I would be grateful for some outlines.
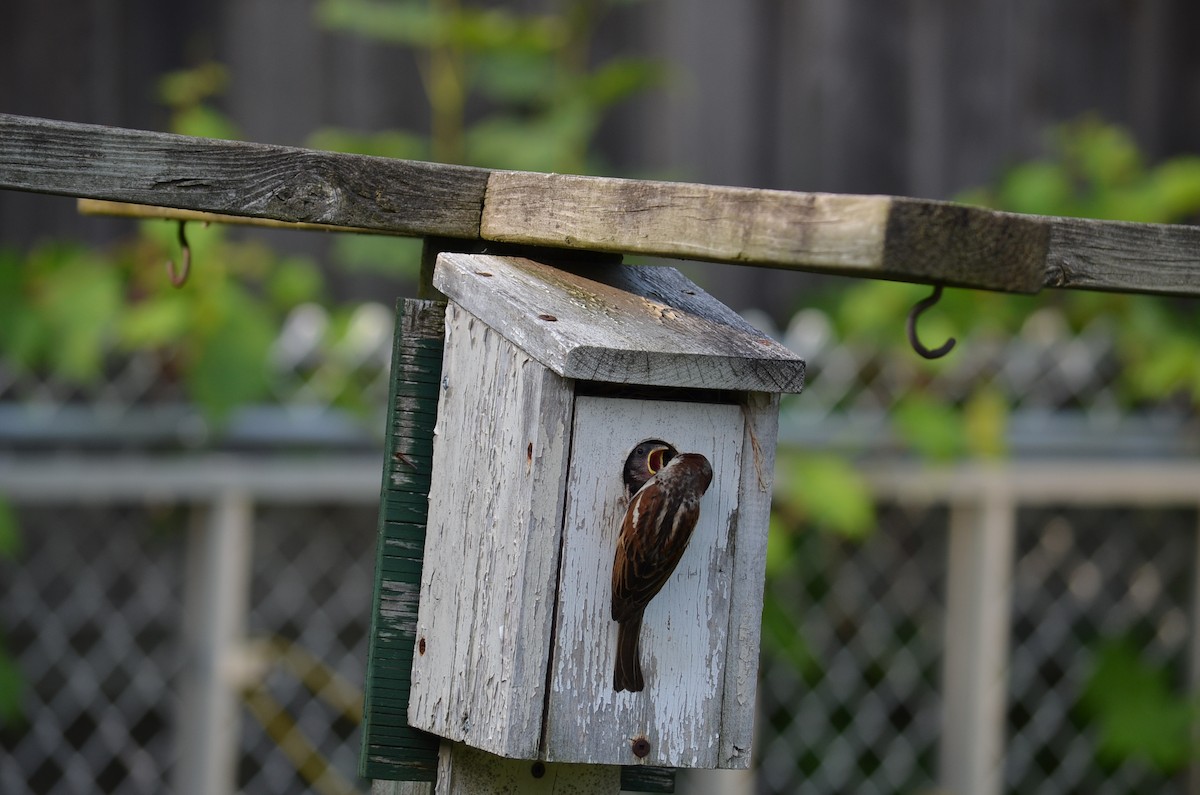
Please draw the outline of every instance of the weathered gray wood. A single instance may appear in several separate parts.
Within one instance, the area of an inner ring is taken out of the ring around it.
[[[718,767],[720,754],[732,573],[738,551],[730,534],[738,516],[738,488],[745,462],[741,461],[744,427],[738,405],[577,397],[559,580],[559,591],[546,722],[545,759],[553,761],[682,767]],[[682,451],[703,453],[713,466],[714,482],[701,502],[700,518],[684,556],[662,592],[648,605],[641,634],[641,659],[647,685],[642,693],[615,692],[612,685],[617,629],[610,616],[612,560],[626,502],[620,469],[630,450],[646,438],[662,438]],[[639,759],[631,750],[637,737],[649,740],[649,754]],[[741,708],[753,713],[753,700]]]
[[[752,263],[878,278],[929,281],[1020,292],[1035,292],[1042,287],[1048,230],[1042,220],[946,203],[890,197],[788,192],[689,184],[499,171],[490,175],[480,234],[486,239],[542,245],[571,246],[736,263]]]
[[[409,709],[410,725],[511,758],[536,758],[540,736],[554,598],[571,406],[569,383],[543,367],[455,303],[449,303],[446,315],[446,346],[434,450],[430,506]]]
[[[0,114],[0,187],[291,221],[358,227],[418,235],[432,234],[476,238],[487,171],[473,168],[345,154],[47,120]]]
[[[758,675],[768,532],[779,416],[779,393],[759,393],[744,394],[742,407],[745,428],[740,456],[741,474],[739,485],[736,547],[731,574],[731,606],[729,618],[728,648],[724,656],[724,700],[721,720],[722,730],[719,766],[726,768],[745,768],[750,766]]]
[[[620,768],[615,766],[554,764],[527,760],[507,759],[462,744],[444,743],[440,754],[436,795],[562,795],[617,795],[620,791]]]
[[[942,688],[942,723],[945,728],[939,767],[939,783],[945,791],[994,795],[1004,790],[1004,748],[1006,724],[1008,650],[1011,619],[1013,564],[1016,529],[1016,504],[1012,492],[1002,486],[977,493],[973,499],[955,504],[951,512],[946,586],[945,653]]]
[[[804,361],[754,328],[672,268],[613,265],[572,266],[569,271],[522,258],[445,253],[440,255],[434,277],[435,286],[559,375],[567,378],[660,386],[740,390],[799,392],[803,383]]]
[[[371,795],[434,795],[434,782],[421,782],[378,780],[372,780]]]
[[[1046,276],[1046,286],[1128,292],[1200,296],[1200,226],[1106,222],[1083,219],[1051,218],[1051,233]]]
[[[505,172],[44,120],[0,114],[0,187],[297,222],[353,227],[419,236],[434,235],[602,251],[638,253],[1016,292],[1037,292],[1042,286],[1200,295],[1200,231],[1195,227],[1074,220],[1003,213],[949,203],[898,197],[808,193],[517,172]]]

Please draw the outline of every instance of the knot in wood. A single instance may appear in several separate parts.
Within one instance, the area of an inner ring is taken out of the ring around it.
[[[268,203],[270,210],[281,218],[292,221],[322,223],[342,216],[342,195],[340,189],[324,174],[317,170],[306,170],[295,173],[290,181],[272,195]]]

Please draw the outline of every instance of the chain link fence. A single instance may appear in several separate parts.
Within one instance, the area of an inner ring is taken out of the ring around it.
[[[26,504],[13,494],[22,547],[14,561],[0,561],[0,646],[15,659],[23,679],[20,718],[0,726],[0,793],[161,792],[177,784],[179,726],[190,719],[178,687],[188,673],[181,650],[192,509],[164,492],[151,502],[125,499]],[[760,793],[919,793],[937,791],[943,728],[941,679],[945,637],[948,500],[919,503],[880,493],[875,532],[857,542],[796,527],[789,565],[768,580],[768,619],[761,676],[756,788]],[[1186,792],[1185,781],[1138,762],[1106,763],[1098,759],[1096,732],[1077,707],[1095,643],[1102,637],[1133,635],[1153,661],[1172,667],[1182,690],[1193,636],[1197,517],[1195,508],[1117,504],[1018,507],[1002,786],[1009,792]],[[245,793],[364,791],[357,774],[358,725],[372,574],[376,506],[357,496],[283,506],[262,498],[256,505],[246,642],[239,656],[240,697],[236,787]],[[936,388],[952,400],[982,379],[1011,399],[1019,411],[1012,427],[1027,430],[1027,447],[1065,443],[1085,456],[1097,452],[1096,428],[1106,429],[1107,453],[1194,453],[1190,414],[1169,410],[1125,438],[1118,433],[1112,337],[1101,324],[1070,336],[1051,314],[1034,314],[1021,336],[1007,343],[982,344],[938,373]],[[118,457],[139,446],[203,447],[215,441],[173,387],[159,379],[161,363],[138,356],[113,361],[107,383],[85,387],[0,367],[0,432],[23,451],[85,447]],[[380,440],[372,417],[346,419],[329,408],[350,378],[382,412],[391,319],[385,307],[366,310],[352,350],[331,350],[321,342],[322,309],[299,308],[279,341],[273,384],[281,406],[233,419],[225,442],[346,449],[377,457]],[[886,410],[926,375],[911,363],[889,361],[836,339],[827,318],[811,309],[801,313],[781,336],[812,363],[810,387],[785,409],[781,443],[825,448],[887,446]]]
[[[811,533],[797,548],[799,578],[775,577],[768,582],[768,599],[794,606],[795,629],[808,645],[812,659],[799,660],[768,643],[763,654],[758,772],[759,793],[937,792],[947,519],[944,509],[881,505],[878,531],[861,543]],[[1080,700],[1097,645],[1107,639],[1132,637],[1150,660],[1177,672],[1176,687],[1183,691],[1195,618],[1192,613],[1199,518],[1196,510],[1112,507],[1029,508],[1019,511],[1014,575],[1003,782],[1006,793],[1187,793],[1186,780],[1139,761],[1107,762],[1097,752],[1097,732],[1080,710]]]

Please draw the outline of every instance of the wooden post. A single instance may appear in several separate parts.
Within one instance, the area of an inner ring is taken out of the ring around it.
[[[1011,605],[1011,585],[1016,523],[1015,502],[1005,484],[992,482],[973,500],[952,505],[949,534],[943,684],[943,712],[940,766],[941,788],[954,795],[998,795],[1003,789],[1003,759]]]
[[[366,778],[430,782],[435,778],[438,739],[410,727],[407,718],[411,667],[415,649],[417,607],[425,541],[434,418],[441,379],[444,303],[407,299],[398,305],[391,368],[388,420],[377,538],[375,583],[364,697],[363,738],[360,772]]]
[[[222,493],[191,530],[189,541],[185,625],[186,664],[178,764],[175,777],[174,790],[189,795],[221,795],[236,790],[237,752],[239,742],[240,708],[233,666],[243,637],[251,574],[253,508],[249,497],[237,490]]]

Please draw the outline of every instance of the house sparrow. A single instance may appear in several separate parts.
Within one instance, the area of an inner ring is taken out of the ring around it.
[[[699,518],[699,504],[713,477],[711,465],[703,455],[694,453],[674,454],[674,448],[656,439],[638,446],[625,465],[626,484],[649,472],[626,509],[617,543],[612,576],[612,618],[619,623],[616,662],[614,672],[614,690],[636,692],[645,689],[639,658],[639,636],[645,607],[662,588],[682,557]],[[665,467],[656,465],[665,460]]]

